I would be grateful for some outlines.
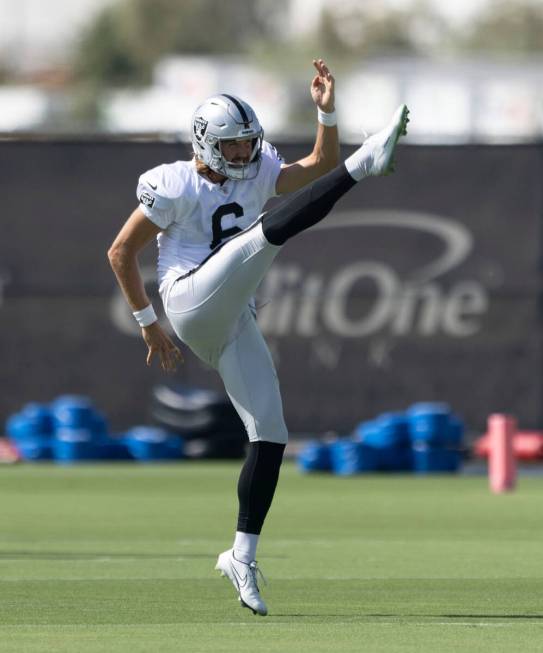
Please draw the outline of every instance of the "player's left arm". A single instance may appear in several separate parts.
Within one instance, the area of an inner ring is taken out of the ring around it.
[[[140,204],[133,212],[121,229],[108,251],[108,257],[120,287],[132,311],[138,311],[150,305],[141,274],[138,259],[139,254],[158,234],[162,229],[148,218],[143,211]],[[142,336],[148,348],[147,365],[150,365],[155,354],[159,359],[163,370],[169,372],[175,372],[177,363],[183,360],[181,352],[162,328],[157,320],[141,329]]]
[[[276,183],[276,194],[290,193],[299,189],[330,171],[339,164],[339,142],[337,125],[326,126],[318,122],[315,144],[312,152],[307,156],[291,164],[283,164]],[[311,82],[311,91],[312,99],[320,110],[327,114],[335,112],[335,80],[324,61],[321,59],[312,61],[318,73]]]

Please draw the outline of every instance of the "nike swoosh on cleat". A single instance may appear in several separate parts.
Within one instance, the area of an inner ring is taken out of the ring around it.
[[[154,185],[149,182],[148,183],[148,184],[152,189],[156,191],[157,189],[157,185]]]
[[[247,573],[243,578],[239,573],[232,564],[232,569],[236,578],[237,583],[238,581],[238,586],[241,590],[241,588],[246,587],[245,586],[247,582]]]

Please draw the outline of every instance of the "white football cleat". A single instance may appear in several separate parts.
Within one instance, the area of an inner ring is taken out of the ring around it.
[[[238,593],[241,605],[252,610],[254,614],[267,615],[267,607],[260,595],[257,580],[258,573],[266,583],[264,576],[258,567],[256,561],[249,563],[245,563],[238,560],[234,557],[233,549],[229,549],[219,555],[215,569],[221,571],[221,576],[225,576],[230,579]]]
[[[366,139],[360,149],[360,153],[363,154],[365,174],[374,176],[391,174],[394,170],[394,156],[395,148],[400,137],[407,134],[407,124],[409,121],[409,110],[405,104],[402,104],[396,111],[388,125],[380,131]]]

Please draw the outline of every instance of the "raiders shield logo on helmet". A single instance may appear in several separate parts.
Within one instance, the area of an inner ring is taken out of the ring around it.
[[[208,125],[208,121],[201,117],[196,117],[194,120],[194,133],[197,140],[200,141],[204,136]]]

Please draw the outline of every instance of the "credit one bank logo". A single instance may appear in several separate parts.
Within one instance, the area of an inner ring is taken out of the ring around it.
[[[380,333],[395,336],[415,335],[428,337],[440,334],[454,338],[471,337],[480,331],[482,318],[490,306],[487,290],[478,280],[467,278],[445,285],[439,281],[446,273],[460,267],[472,252],[473,236],[465,226],[448,218],[415,212],[397,211],[339,212],[317,225],[321,238],[332,230],[340,230],[345,241],[358,240],[364,242],[364,232],[378,228],[378,236],[385,243],[407,236],[406,231],[417,232],[433,239],[439,253],[430,263],[425,252],[415,253],[412,272],[400,276],[393,264],[371,259],[366,252],[363,259],[341,262],[332,273],[306,272],[301,264],[276,262],[267,275],[259,294],[266,303],[259,311],[259,324],[266,335],[274,337],[296,336],[309,338],[326,334],[349,338],[363,338]],[[329,253],[334,260],[341,260],[341,252],[336,248]],[[351,309],[356,301],[360,306],[357,312]],[[360,298],[360,286],[365,288],[364,296]],[[421,264],[417,264],[417,258],[426,260]]]
[[[330,257],[339,263],[330,272],[310,271],[306,270],[302,263],[276,261],[267,274],[259,291],[258,320],[264,334],[274,338],[293,336],[309,338],[330,335],[346,338],[364,338],[379,334],[395,336],[417,335],[423,337],[443,335],[453,338],[463,338],[475,335],[481,330],[482,320],[489,308],[488,290],[478,280],[467,277],[445,285],[441,280],[445,274],[462,266],[473,249],[473,236],[465,226],[449,218],[416,212],[380,210],[368,211],[337,212],[314,227],[315,237],[324,238],[333,230],[341,230],[341,240],[365,242],[365,230],[376,229],[384,243],[403,238],[408,231],[424,235],[434,241],[439,254],[429,263],[427,253],[418,251],[413,257],[411,273],[399,275],[393,263],[374,260],[366,251],[364,257],[344,260],[340,246],[330,250]],[[120,292],[116,290],[111,303],[112,320],[119,330],[129,335],[140,335],[140,330]],[[144,267],[141,274],[147,284],[156,286],[156,269]],[[360,285],[366,289],[361,311],[353,311],[353,304],[360,301]],[[149,292],[157,309],[161,300],[149,287]],[[306,243],[308,250],[304,258],[311,261],[311,243]],[[164,317],[161,323],[172,332]],[[417,258],[424,259],[424,263],[417,263]]]

